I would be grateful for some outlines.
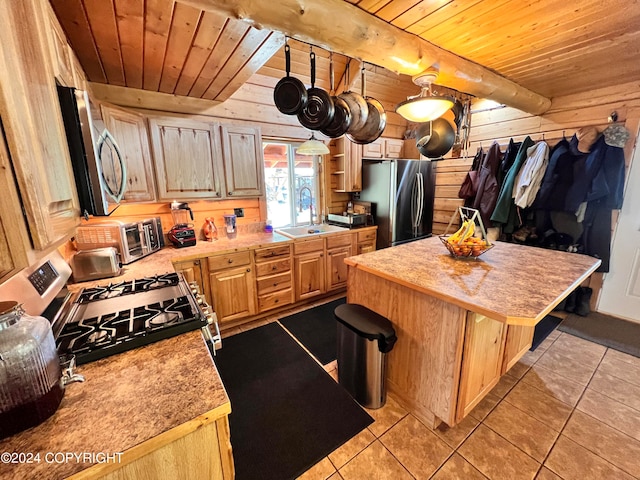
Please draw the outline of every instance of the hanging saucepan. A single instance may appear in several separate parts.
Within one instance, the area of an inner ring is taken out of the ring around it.
[[[365,70],[363,66],[362,71],[362,95],[365,99],[368,107],[368,112],[367,119],[363,127],[356,132],[348,133],[347,136],[352,142],[359,144],[367,144],[373,142],[380,137],[383,132],[386,125],[386,113],[382,105],[378,100],[366,96],[365,77]]]
[[[346,102],[349,107],[351,115],[351,120],[347,131],[350,133],[358,132],[364,125],[367,119],[368,113],[368,106],[365,99],[359,94],[347,90],[339,95],[338,97]],[[351,59],[350,59],[346,66],[345,75],[345,89],[350,88],[349,75],[350,65]]]
[[[346,101],[336,96],[331,96],[334,104],[334,115],[332,120],[329,125],[321,130],[321,133],[331,138],[336,138],[345,134],[349,127],[351,120],[351,114],[349,106]],[[334,75],[333,58],[331,52],[330,57],[330,84],[331,94],[334,95]]]
[[[427,158],[433,159],[441,157],[451,150],[455,140],[455,132],[453,127],[449,121],[442,117],[429,122],[422,124],[417,131],[416,141],[416,145],[420,153]]]
[[[335,109],[331,96],[325,90],[314,87],[315,81],[315,55],[312,51],[310,54],[311,72],[311,87],[307,91],[307,103],[303,109],[298,114],[298,120],[303,126],[311,130],[320,130],[328,126],[333,118]]]
[[[279,111],[285,114],[292,115],[297,115],[305,106],[307,102],[307,90],[302,82],[298,79],[290,76],[290,48],[288,44],[285,44],[286,75],[276,84],[273,95],[275,104]]]

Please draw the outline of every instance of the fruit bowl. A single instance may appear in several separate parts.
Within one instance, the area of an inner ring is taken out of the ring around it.
[[[440,235],[439,238],[451,255],[457,258],[476,258],[478,257],[493,247],[492,243],[487,245],[486,241],[476,237],[472,237],[460,243],[450,243],[449,240],[450,235]]]

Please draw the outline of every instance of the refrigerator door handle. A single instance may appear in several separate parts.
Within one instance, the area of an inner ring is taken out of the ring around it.
[[[412,202],[413,200],[412,207],[415,206],[415,208],[412,208],[412,222],[415,235],[420,225],[422,217],[423,209],[423,202],[424,190],[423,177],[421,172],[417,172],[415,181]]]

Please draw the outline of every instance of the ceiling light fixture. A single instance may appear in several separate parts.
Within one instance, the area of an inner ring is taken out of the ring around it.
[[[419,95],[411,97],[397,105],[395,111],[407,120],[412,122],[421,123],[431,121],[441,116],[454,106],[455,100],[452,96],[443,96],[433,95],[431,88],[431,84],[437,80],[438,70],[431,68],[413,77],[412,80],[415,84],[421,87],[421,91]]]
[[[322,155],[329,154],[330,152],[329,148],[322,142],[316,139],[312,132],[310,139],[304,142],[296,149],[296,153],[302,155]]]

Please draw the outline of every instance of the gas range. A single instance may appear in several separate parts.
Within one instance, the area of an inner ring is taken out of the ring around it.
[[[206,340],[213,345],[212,352],[221,346],[220,336],[215,315],[194,286],[189,284],[179,272],[86,288],[74,295],[62,309],[67,312],[60,316],[64,319],[62,326],[53,326],[59,354],[69,353],[75,355],[77,364],[83,364],[193,330],[201,328]],[[217,332],[213,336],[209,328],[211,323]]]

